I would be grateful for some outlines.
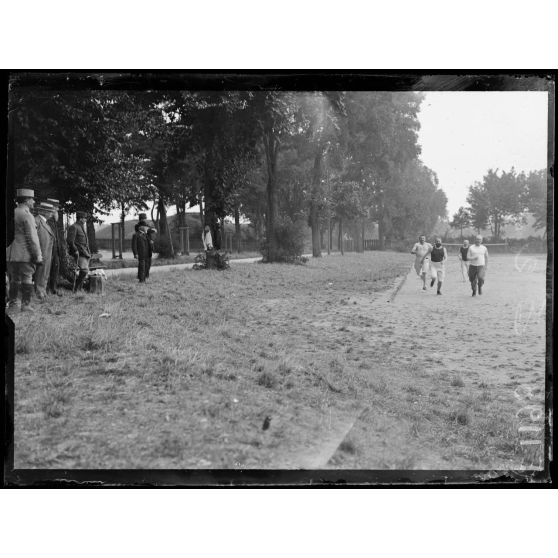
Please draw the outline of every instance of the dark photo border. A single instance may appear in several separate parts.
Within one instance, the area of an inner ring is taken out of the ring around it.
[[[554,400],[553,363],[554,214],[555,74],[551,70],[502,72],[469,70],[444,73],[429,70],[376,72],[350,71],[220,71],[214,70],[190,72],[152,71],[30,71],[6,71],[3,76],[3,122],[7,131],[1,135],[7,157],[2,157],[2,170],[6,179],[4,202],[5,236],[12,225],[13,216],[8,201],[14,198],[16,186],[10,161],[12,140],[9,123],[9,90],[15,88],[41,88],[45,90],[252,90],[257,91],[276,90],[451,91],[548,91],[548,179],[546,299],[545,434],[544,469],[540,471],[442,470],[250,470],[87,469],[14,469],[14,326],[9,317],[5,317],[3,384],[5,388],[4,406],[4,472],[3,483],[5,487],[265,487],[364,486],[388,487],[395,486],[418,487],[447,486],[511,486],[548,487],[556,476],[552,453],[555,431],[552,427]]]

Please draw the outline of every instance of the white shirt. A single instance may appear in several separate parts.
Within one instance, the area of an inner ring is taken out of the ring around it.
[[[205,232],[205,230],[203,234],[202,232],[202,239],[203,245],[205,250],[211,250],[213,247],[211,232],[209,231]]]
[[[430,244],[426,242],[422,244],[418,241],[413,247],[412,252],[416,252],[416,254],[417,258],[421,258],[432,248],[431,244]]]
[[[482,245],[479,246],[475,245],[471,245],[469,248],[467,257],[471,265],[478,266],[486,266],[485,260],[485,256],[489,254],[488,253],[486,246]]]

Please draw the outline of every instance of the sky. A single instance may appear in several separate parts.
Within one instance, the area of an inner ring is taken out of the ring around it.
[[[546,92],[427,92],[419,114],[420,125],[419,142],[422,147],[421,160],[437,174],[440,186],[448,197],[448,215],[450,219],[460,206],[465,206],[468,187],[476,181],[481,181],[489,168],[509,171],[512,166],[519,172],[543,169],[547,167],[547,121],[548,101]]]

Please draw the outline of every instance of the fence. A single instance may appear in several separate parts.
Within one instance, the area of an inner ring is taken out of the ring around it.
[[[253,238],[245,238],[241,237],[239,246],[234,233],[225,233],[221,249],[236,253],[239,247],[241,252],[255,252],[259,251],[259,242]],[[186,234],[186,231],[181,231],[182,238],[173,238],[174,249],[182,254],[197,253],[203,250],[203,244],[198,235]],[[112,239],[102,238],[97,238],[96,241],[98,250],[113,251],[113,243]],[[132,248],[132,241],[131,237],[122,239],[122,252],[131,252]],[[120,248],[118,232],[115,232],[114,251],[114,256],[119,258]]]

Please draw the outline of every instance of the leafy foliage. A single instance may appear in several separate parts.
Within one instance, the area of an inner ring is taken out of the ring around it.
[[[295,263],[300,263],[304,248],[304,232],[305,226],[302,220],[293,221],[287,217],[278,220],[275,224],[273,232],[275,236],[273,240],[274,246],[274,262]],[[262,244],[261,250],[264,262],[268,262],[269,246],[269,239],[267,235]]]
[[[467,197],[473,224],[479,230],[489,224],[495,239],[501,238],[502,230],[507,222],[520,222],[524,220],[525,202],[525,185],[526,179],[523,173],[518,175],[513,168],[508,172],[503,171],[499,176],[498,170],[489,169],[482,182],[477,182],[469,188],[469,193]]]

